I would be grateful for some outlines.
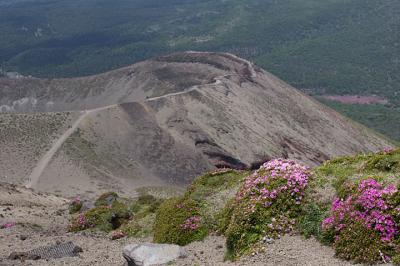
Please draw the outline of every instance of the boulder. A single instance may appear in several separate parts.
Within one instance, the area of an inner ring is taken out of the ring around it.
[[[123,256],[127,261],[129,266],[146,266],[163,265],[168,263],[178,258],[185,256],[185,252],[184,248],[177,245],[161,244],[143,243],[145,244],[132,244],[125,247],[123,251]]]

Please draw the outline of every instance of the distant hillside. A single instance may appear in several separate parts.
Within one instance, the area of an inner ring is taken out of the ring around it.
[[[344,115],[367,126],[367,127],[372,128],[399,142],[400,140],[400,107],[380,105],[378,104],[367,104],[363,105],[355,104],[344,104],[339,102],[322,99],[318,99],[323,103],[330,107],[339,111]]]
[[[187,184],[196,176],[219,167],[254,168],[267,159],[281,157],[294,159],[309,165],[316,165],[331,157],[369,151],[376,151],[391,145],[387,140],[313,100],[277,78],[247,61],[228,54],[187,52],[160,57],[99,75],[80,78],[62,79],[1,79],[0,110],[11,112],[0,114],[0,141],[1,156],[0,171],[6,180],[43,190],[71,194],[112,190],[132,193],[137,187]]]
[[[1,0],[0,19],[1,36],[0,41],[0,67],[27,75],[42,77],[73,77],[100,73],[131,64],[151,57],[176,51],[195,50],[230,52],[251,60],[296,87],[313,94],[340,94],[367,95],[376,94],[388,99],[392,105],[400,106],[400,68],[399,64],[400,16],[400,2],[396,0],[287,0],[283,1],[269,0],[210,0],[204,1],[184,0],[110,1],[96,0],[82,1],[78,0],[56,1]],[[360,115],[352,118],[400,140],[400,132],[391,129],[391,122],[400,114],[396,108],[389,114],[384,125],[373,121],[367,121],[368,112],[362,106],[354,105]],[[343,110],[340,106],[334,105],[339,111]]]

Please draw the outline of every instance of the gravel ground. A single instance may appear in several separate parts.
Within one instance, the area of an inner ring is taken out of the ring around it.
[[[125,261],[121,254],[123,247],[128,244],[151,241],[149,239],[124,239],[116,241],[112,241],[107,237],[102,235],[86,234],[73,234],[67,233],[60,235],[31,234],[25,230],[28,236],[27,240],[21,240],[21,228],[17,225],[15,228],[7,230],[2,241],[0,255],[0,265],[30,265],[34,266],[43,265],[80,265],[84,266],[99,265],[124,265]],[[201,242],[192,243],[186,247],[187,257],[178,260],[171,264],[180,266],[187,265],[241,265],[245,266],[264,265],[301,265],[330,266],[353,265],[350,263],[335,259],[333,250],[327,247],[322,246],[316,241],[312,239],[306,240],[299,236],[286,236],[272,244],[267,245],[265,252],[250,257],[246,257],[236,262],[224,262],[225,245],[225,241],[223,237],[215,236],[211,236]],[[5,259],[12,251],[27,251],[40,246],[44,246],[53,245],[57,243],[62,243],[70,241],[83,248],[83,252],[77,257],[34,261],[18,262]]]
[[[239,261],[235,262],[224,262],[225,242],[224,237],[210,236],[205,241],[192,243],[187,246],[188,256],[177,261],[176,265],[223,265],[241,265],[245,266],[266,265],[288,265],[331,266],[336,266],[355,265],[348,262],[342,261],[334,257],[334,252],[331,248],[323,246],[314,239],[310,239],[306,240],[300,236],[285,236],[271,244],[267,244],[265,252],[252,256],[243,258]]]
[[[124,265],[124,260],[121,254],[124,245],[138,241],[130,238],[119,241],[112,241],[108,238],[103,236],[97,236],[92,235],[88,236],[82,235],[65,233],[65,235],[59,235],[27,234],[28,238],[23,241],[20,238],[20,230],[17,225],[16,228],[9,230],[2,241],[0,255],[0,265],[30,265],[34,266],[45,265],[80,265],[84,266],[97,265]],[[69,257],[58,259],[41,260],[21,262],[6,259],[12,251],[28,251],[34,248],[68,242],[70,241],[82,248],[83,252],[77,257]]]

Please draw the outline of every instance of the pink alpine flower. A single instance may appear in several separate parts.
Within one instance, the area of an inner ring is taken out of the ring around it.
[[[118,231],[114,231],[111,236],[111,239],[114,240],[120,239],[125,237],[126,235],[125,233],[120,230],[116,230]]]
[[[397,206],[390,206],[386,198],[397,192],[397,188],[392,185],[388,186],[385,188],[378,182],[374,179],[368,179],[360,182],[360,183],[355,194],[346,198],[345,200],[336,198],[332,203],[331,216],[325,219],[322,223],[322,229],[334,229],[339,235],[341,230],[345,227],[345,220],[348,219],[356,221],[361,221],[367,228],[372,229],[379,233],[383,242],[391,241],[399,232],[398,226],[395,222],[394,218],[389,212]]]
[[[259,203],[265,206],[270,206],[276,198],[280,196],[283,193],[288,193],[295,200],[295,204],[300,204],[304,196],[305,189],[307,188],[309,175],[308,168],[301,165],[293,161],[284,159],[276,159],[263,164],[256,172],[246,178],[243,186],[235,198],[239,201],[246,197],[250,197],[250,200],[255,204]],[[271,187],[271,184],[282,179],[278,186]]]
[[[187,230],[191,230],[193,231],[197,229],[201,226],[201,217],[199,216],[194,216],[187,218],[185,222],[180,226],[181,228]]]
[[[10,223],[6,223],[0,226],[1,229],[8,229],[13,227],[17,224],[14,222],[8,222]]]
[[[391,147],[386,147],[383,149],[383,153],[386,154],[388,154],[394,151],[395,150]]]

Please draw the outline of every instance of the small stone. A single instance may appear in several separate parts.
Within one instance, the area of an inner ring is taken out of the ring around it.
[[[266,236],[263,238],[263,242],[269,244],[273,244],[274,243],[274,239]]]
[[[223,247],[223,245],[217,245],[216,249],[217,248],[218,249],[222,249]]]
[[[20,259],[27,254],[23,252],[13,252],[9,255],[8,259],[12,260],[16,260]]]
[[[25,235],[20,235],[19,239],[20,237],[20,241],[21,239],[23,241],[27,239],[28,237]]]
[[[28,256],[28,259],[33,260],[39,260],[42,258],[40,256],[35,254],[32,254]]]
[[[83,249],[79,246],[75,246],[73,250],[73,253],[78,254],[78,253],[82,253],[83,251]]]

